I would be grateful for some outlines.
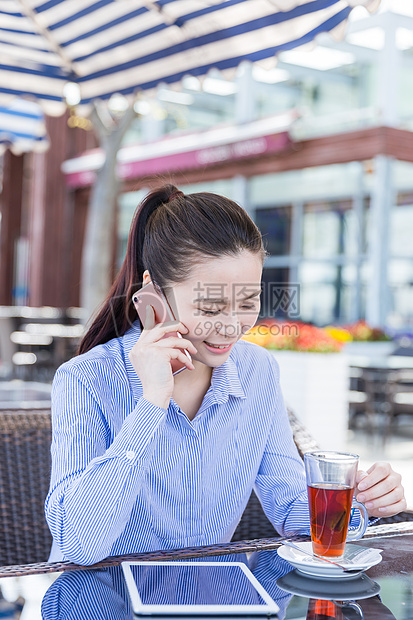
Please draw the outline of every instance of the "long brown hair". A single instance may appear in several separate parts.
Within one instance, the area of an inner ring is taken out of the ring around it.
[[[107,297],[79,346],[79,354],[86,352],[96,345],[104,343],[115,337],[122,336],[137,318],[136,310],[131,302],[131,295],[142,286],[143,272],[148,269],[153,282],[163,291],[170,284],[182,282],[188,278],[194,263],[207,257],[217,257],[235,255],[244,250],[265,256],[261,235],[257,227],[244,209],[231,200],[219,195],[205,192],[185,195],[173,185],[166,185],[149,193],[138,207],[134,215],[129,234],[125,259]]]

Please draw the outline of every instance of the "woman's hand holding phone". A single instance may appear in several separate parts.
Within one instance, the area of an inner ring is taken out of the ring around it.
[[[184,334],[189,330],[181,323],[173,322],[155,324],[155,312],[149,304],[146,308],[146,317],[141,335],[129,354],[129,358],[142,383],[144,398],[153,404],[162,408],[167,409],[173,393],[174,381],[171,364],[172,360],[178,359],[189,369],[194,369],[193,364],[183,351],[184,348],[190,353],[196,353],[196,349],[190,341],[176,336],[164,337],[171,333],[178,332]]]

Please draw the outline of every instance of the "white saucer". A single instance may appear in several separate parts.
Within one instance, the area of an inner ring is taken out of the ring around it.
[[[381,562],[382,558],[380,549],[370,549],[351,544],[347,544],[345,550],[344,556],[336,561],[346,568],[359,569],[359,573],[346,573],[340,568],[334,565],[312,556],[306,555],[297,549],[284,545],[277,549],[278,555],[291,564],[300,572],[310,576],[325,579],[350,579],[356,577],[365,570]],[[294,543],[305,551],[312,553],[312,546],[311,542]],[[330,559],[334,562],[334,557]]]

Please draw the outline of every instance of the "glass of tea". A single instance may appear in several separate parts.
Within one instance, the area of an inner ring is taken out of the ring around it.
[[[368,514],[365,506],[353,499],[359,458],[356,454],[320,450],[304,453],[304,460],[308,491],[312,546],[314,554],[327,557],[336,558],[343,556],[346,542],[359,539],[364,535],[368,524]],[[352,509],[359,509],[361,517],[359,527],[349,532],[348,527]]]

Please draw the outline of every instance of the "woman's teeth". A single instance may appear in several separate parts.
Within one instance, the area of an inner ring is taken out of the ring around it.
[[[223,345],[217,345],[210,343],[206,341],[205,341],[208,346],[210,346],[214,348],[223,349],[228,348],[229,344]]]

